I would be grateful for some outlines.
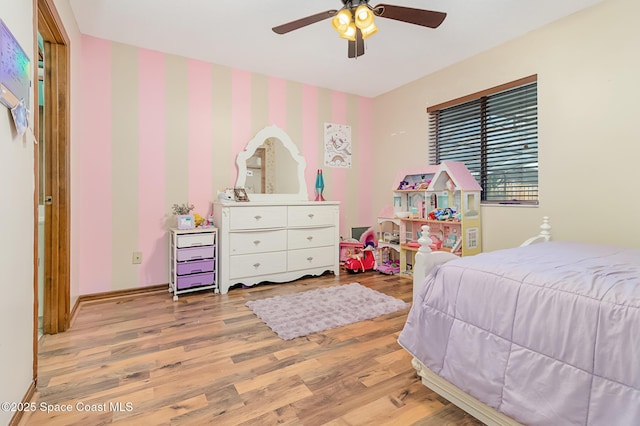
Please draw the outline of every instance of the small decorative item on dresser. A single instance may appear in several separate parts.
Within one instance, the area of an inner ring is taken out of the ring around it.
[[[249,200],[248,196],[245,189],[243,188],[234,188],[235,200],[237,201],[244,202],[248,202]]]
[[[181,205],[173,204],[172,208],[173,214],[177,216],[177,223],[178,229],[191,229],[195,228],[195,223],[194,216],[189,213],[196,207],[192,204],[186,203]]]
[[[205,226],[206,226],[207,223],[204,217],[197,213],[194,213],[193,215],[195,227],[198,228]]]
[[[195,221],[193,215],[178,215],[178,229],[182,230],[189,229],[194,229],[195,227]]]
[[[233,188],[227,188],[223,191],[217,191],[217,197],[218,201],[225,202],[234,201],[234,192]]]
[[[174,215],[189,215],[192,210],[196,207],[192,204],[186,203],[182,204],[173,204],[172,209]]]
[[[317,175],[315,184],[316,196],[315,201],[325,201],[324,197],[323,196],[324,186],[325,188],[324,181],[322,172],[322,168],[317,170]]]

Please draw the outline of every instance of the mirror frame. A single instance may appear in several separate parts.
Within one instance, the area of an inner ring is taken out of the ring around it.
[[[308,201],[308,193],[305,178],[306,160],[299,152],[298,148],[293,142],[287,133],[276,125],[272,125],[264,128],[257,133],[248,143],[244,151],[238,153],[236,161],[238,172],[236,183],[236,187],[245,188],[247,172],[247,161],[263,143],[266,139],[275,138],[279,139],[297,164],[297,175],[299,190],[297,193],[285,194],[280,193],[266,194],[249,194],[250,201]]]

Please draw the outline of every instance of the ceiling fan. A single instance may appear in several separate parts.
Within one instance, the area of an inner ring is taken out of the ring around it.
[[[364,55],[364,39],[376,33],[378,29],[375,24],[374,17],[380,17],[436,29],[446,17],[446,13],[386,4],[380,4],[374,7],[369,5],[369,0],[341,0],[344,6],[339,10],[332,9],[292,21],[272,28],[275,33],[284,34],[332,17],[332,25],[342,38],[348,39],[348,58],[355,58]]]

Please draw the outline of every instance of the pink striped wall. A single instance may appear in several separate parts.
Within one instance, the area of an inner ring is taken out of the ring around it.
[[[157,52],[141,49],[139,53],[139,67],[138,74],[139,86],[138,101],[140,106],[139,111],[139,130],[138,141],[139,159],[138,178],[140,186],[138,208],[138,234],[139,248],[144,258],[138,272],[139,285],[162,283],[166,278],[166,261],[168,246],[164,241],[163,234],[166,230],[166,224],[162,214],[166,210],[165,189],[165,138],[165,127],[158,124],[166,121],[166,105],[165,92],[157,89],[165,86],[165,55]],[[155,252],[153,256],[148,255]]]
[[[286,81],[281,79],[273,78],[269,78],[268,82],[269,92],[269,124],[274,124],[286,131],[287,127],[286,121],[287,117],[286,110],[287,110],[286,93]]]
[[[189,119],[188,152],[189,166],[188,173],[189,193],[188,198],[195,207],[195,211],[204,216],[209,212],[213,189],[211,160],[212,156],[213,125],[212,116],[213,107],[212,102],[212,68],[210,64],[199,61],[190,60],[188,66],[189,77],[188,86],[188,111]]]
[[[232,97],[231,101],[232,127],[232,158],[230,159],[235,168],[236,155],[244,149],[247,143],[253,136],[251,129],[251,73],[239,70],[232,70]],[[236,166],[233,181],[235,182],[237,175],[237,168]]]
[[[77,270],[80,294],[89,294],[139,286],[163,284],[168,282],[168,247],[167,228],[175,223],[171,210],[171,204],[187,200],[196,205],[196,212],[206,215],[217,190],[225,188],[237,178],[235,158],[257,131],[271,123],[290,131],[307,162],[306,176],[309,194],[313,198],[316,169],[324,169],[327,199],[341,201],[341,235],[347,235],[349,227],[374,222],[376,213],[369,210],[373,188],[358,183],[365,181],[370,172],[371,154],[372,100],[284,80],[147,50],[129,47],[83,35],[82,51],[80,103],[82,140],[77,142],[76,169],[80,175],[72,193],[80,214],[73,219],[72,228],[78,246],[74,249],[73,266]],[[358,146],[352,170],[323,168],[323,125],[326,121],[352,125],[353,144]],[[130,170],[131,162],[115,154],[113,134],[129,134],[135,127],[137,160],[133,163],[137,170]],[[120,51],[137,52],[137,60],[129,73],[118,73],[120,79],[132,78],[126,81],[114,81],[112,53],[114,46]],[[136,87],[136,101],[117,106],[119,117],[138,117],[138,121],[116,122],[112,115],[114,87]],[[132,188],[138,188],[132,217],[112,213],[124,208],[112,200],[124,200],[132,194]],[[115,187],[113,178],[124,168],[138,181],[125,188]],[[143,251],[142,265],[131,265],[132,251]],[[112,282],[115,276],[121,281],[133,276],[138,282]],[[347,194],[356,195],[357,199],[346,200]],[[114,246],[126,253],[113,253]],[[136,229],[136,238],[131,238],[130,231]],[[185,89],[166,90],[167,86]]]
[[[82,141],[77,146],[79,162],[77,166],[78,173],[82,176],[79,180],[79,188],[71,188],[79,198],[79,216],[72,219],[72,232],[79,232],[77,254],[79,290],[80,294],[96,293],[112,290],[112,243],[111,236],[113,232],[111,207],[112,203],[112,171],[113,163],[111,153],[111,113],[112,109],[111,94],[111,42],[91,37],[84,37],[81,50],[82,69],[80,98],[82,123],[80,131]]]
[[[363,184],[358,186],[357,224],[369,224],[375,227],[372,221],[371,202],[373,195],[374,188],[370,180],[365,177],[370,176],[373,172],[372,132],[373,124],[372,112],[373,108],[373,100],[370,98],[358,98],[358,132],[354,139],[353,143],[357,146],[358,157],[357,159],[359,176],[365,176],[361,182],[367,182],[370,184]],[[372,213],[377,214],[377,212]]]
[[[335,168],[332,172],[330,199],[337,200],[347,200],[347,190],[346,186],[347,182],[347,169]],[[347,113],[346,109],[347,97],[345,93],[333,91],[332,94],[332,122],[338,124],[349,124],[346,117]],[[350,236],[349,226],[346,222],[346,208],[340,208],[340,234],[344,236]],[[352,144],[353,142],[353,125],[352,127]]]
[[[314,86],[303,85],[303,98],[302,102],[303,106],[303,119],[302,128],[303,133],[302,154],[305,158],[307,163],[307,167],[305,171],[305,176],[308,188],[308,192],[310,199],[314,199],[316,173],[318,168],[321,168],[322,160],[320,157],[321,145],[320,134],[318,128],[322,128],[318,118],[318,88]]]

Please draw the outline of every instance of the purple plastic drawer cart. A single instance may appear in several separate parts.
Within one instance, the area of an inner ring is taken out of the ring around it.
[[[169,274],[170,278],[169,287],[169,292],[173,293],[173,300],[177,302],[179,294],[197,291],[213,289],[214,293],[219,293],[217,276],[218,268],[218,256],[217,252],[218,240],[218,229],[213,227],[206,228],[184,229],[171,228],[169,242]]]

